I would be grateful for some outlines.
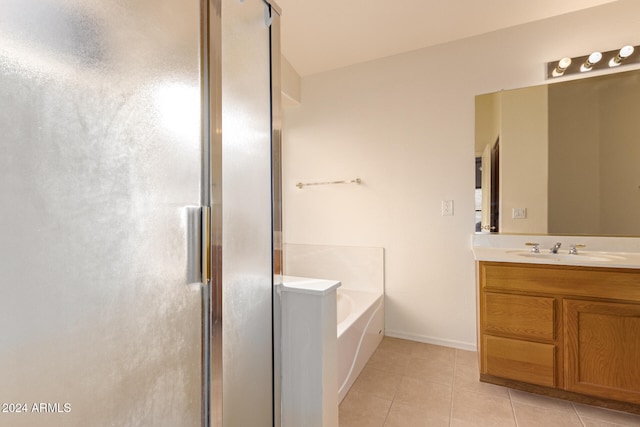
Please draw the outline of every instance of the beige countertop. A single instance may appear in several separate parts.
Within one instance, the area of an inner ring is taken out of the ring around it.
[[[629,268],[640,269],[640,239],[634,238],[625,238],[570,236],[501,235],[477,234],[473,236],[472,249],[476,261],[487,261],[540,264],[589,266],[596,267]],[[579,247],[577,255],[569,254],[569,249],[572,244],[586,245],[585,249]],[[532,253],[530,246],[526,246],[527,242],[539,243],[540,253]],[[557,254],[550,253],[550,248],[557,242],[563,243]]]

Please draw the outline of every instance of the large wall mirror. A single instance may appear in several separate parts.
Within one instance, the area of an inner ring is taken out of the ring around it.
[[[476,231],[518,234],[560,234],[603,236],[640,236],[640,70],[630,71],[476,96]]]

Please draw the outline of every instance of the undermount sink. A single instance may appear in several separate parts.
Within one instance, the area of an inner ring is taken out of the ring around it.
[[[551,260],[567,262],[580,262],[584,261],[589,262],[607,262],[623,260],[626,258],[620,256],[599,253],[597,254],[589,254],[579,253],[577,254],[561,253],[556,254],[552,253],[533,253],[529,251],[509,251],[519,256],[535,259]]]

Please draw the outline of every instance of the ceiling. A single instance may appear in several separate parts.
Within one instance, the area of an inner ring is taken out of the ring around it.
[[[305,76],[379,58],[452,41],[612,2],[617,0],[397,0],[393,1],[371,0],[274,0],[282,9],[282,53],[301,76]]]

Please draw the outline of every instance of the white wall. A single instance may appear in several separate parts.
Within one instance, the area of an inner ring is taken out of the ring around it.
[[[640,1],[622,0],[607,5],[448,44],[425,49],[303,78],[302,85],[302,105],[284,110],[283,185],[284,242],[295,243],[385,247],[386,267],[386,334],[463,348],[474,348],[476,343],[476,315],[475,268],[471,250],[471,237],[474,231],[474,98],[477,94],[544,83],[545,62],[568,56],[579,56],[595,50],[609,50],[625,44],[638,44],[637,19],[640,14]],[[356,178],[364,180],[362,185],[296,188],[294,183]],[[455,200],[454,216],[441,216],[441,200]]]
[[[281,58],[281,88],[283,104],[285,108],[296,105],[299,105],[301,100],[301,79],[296,71],[283,55]]]

